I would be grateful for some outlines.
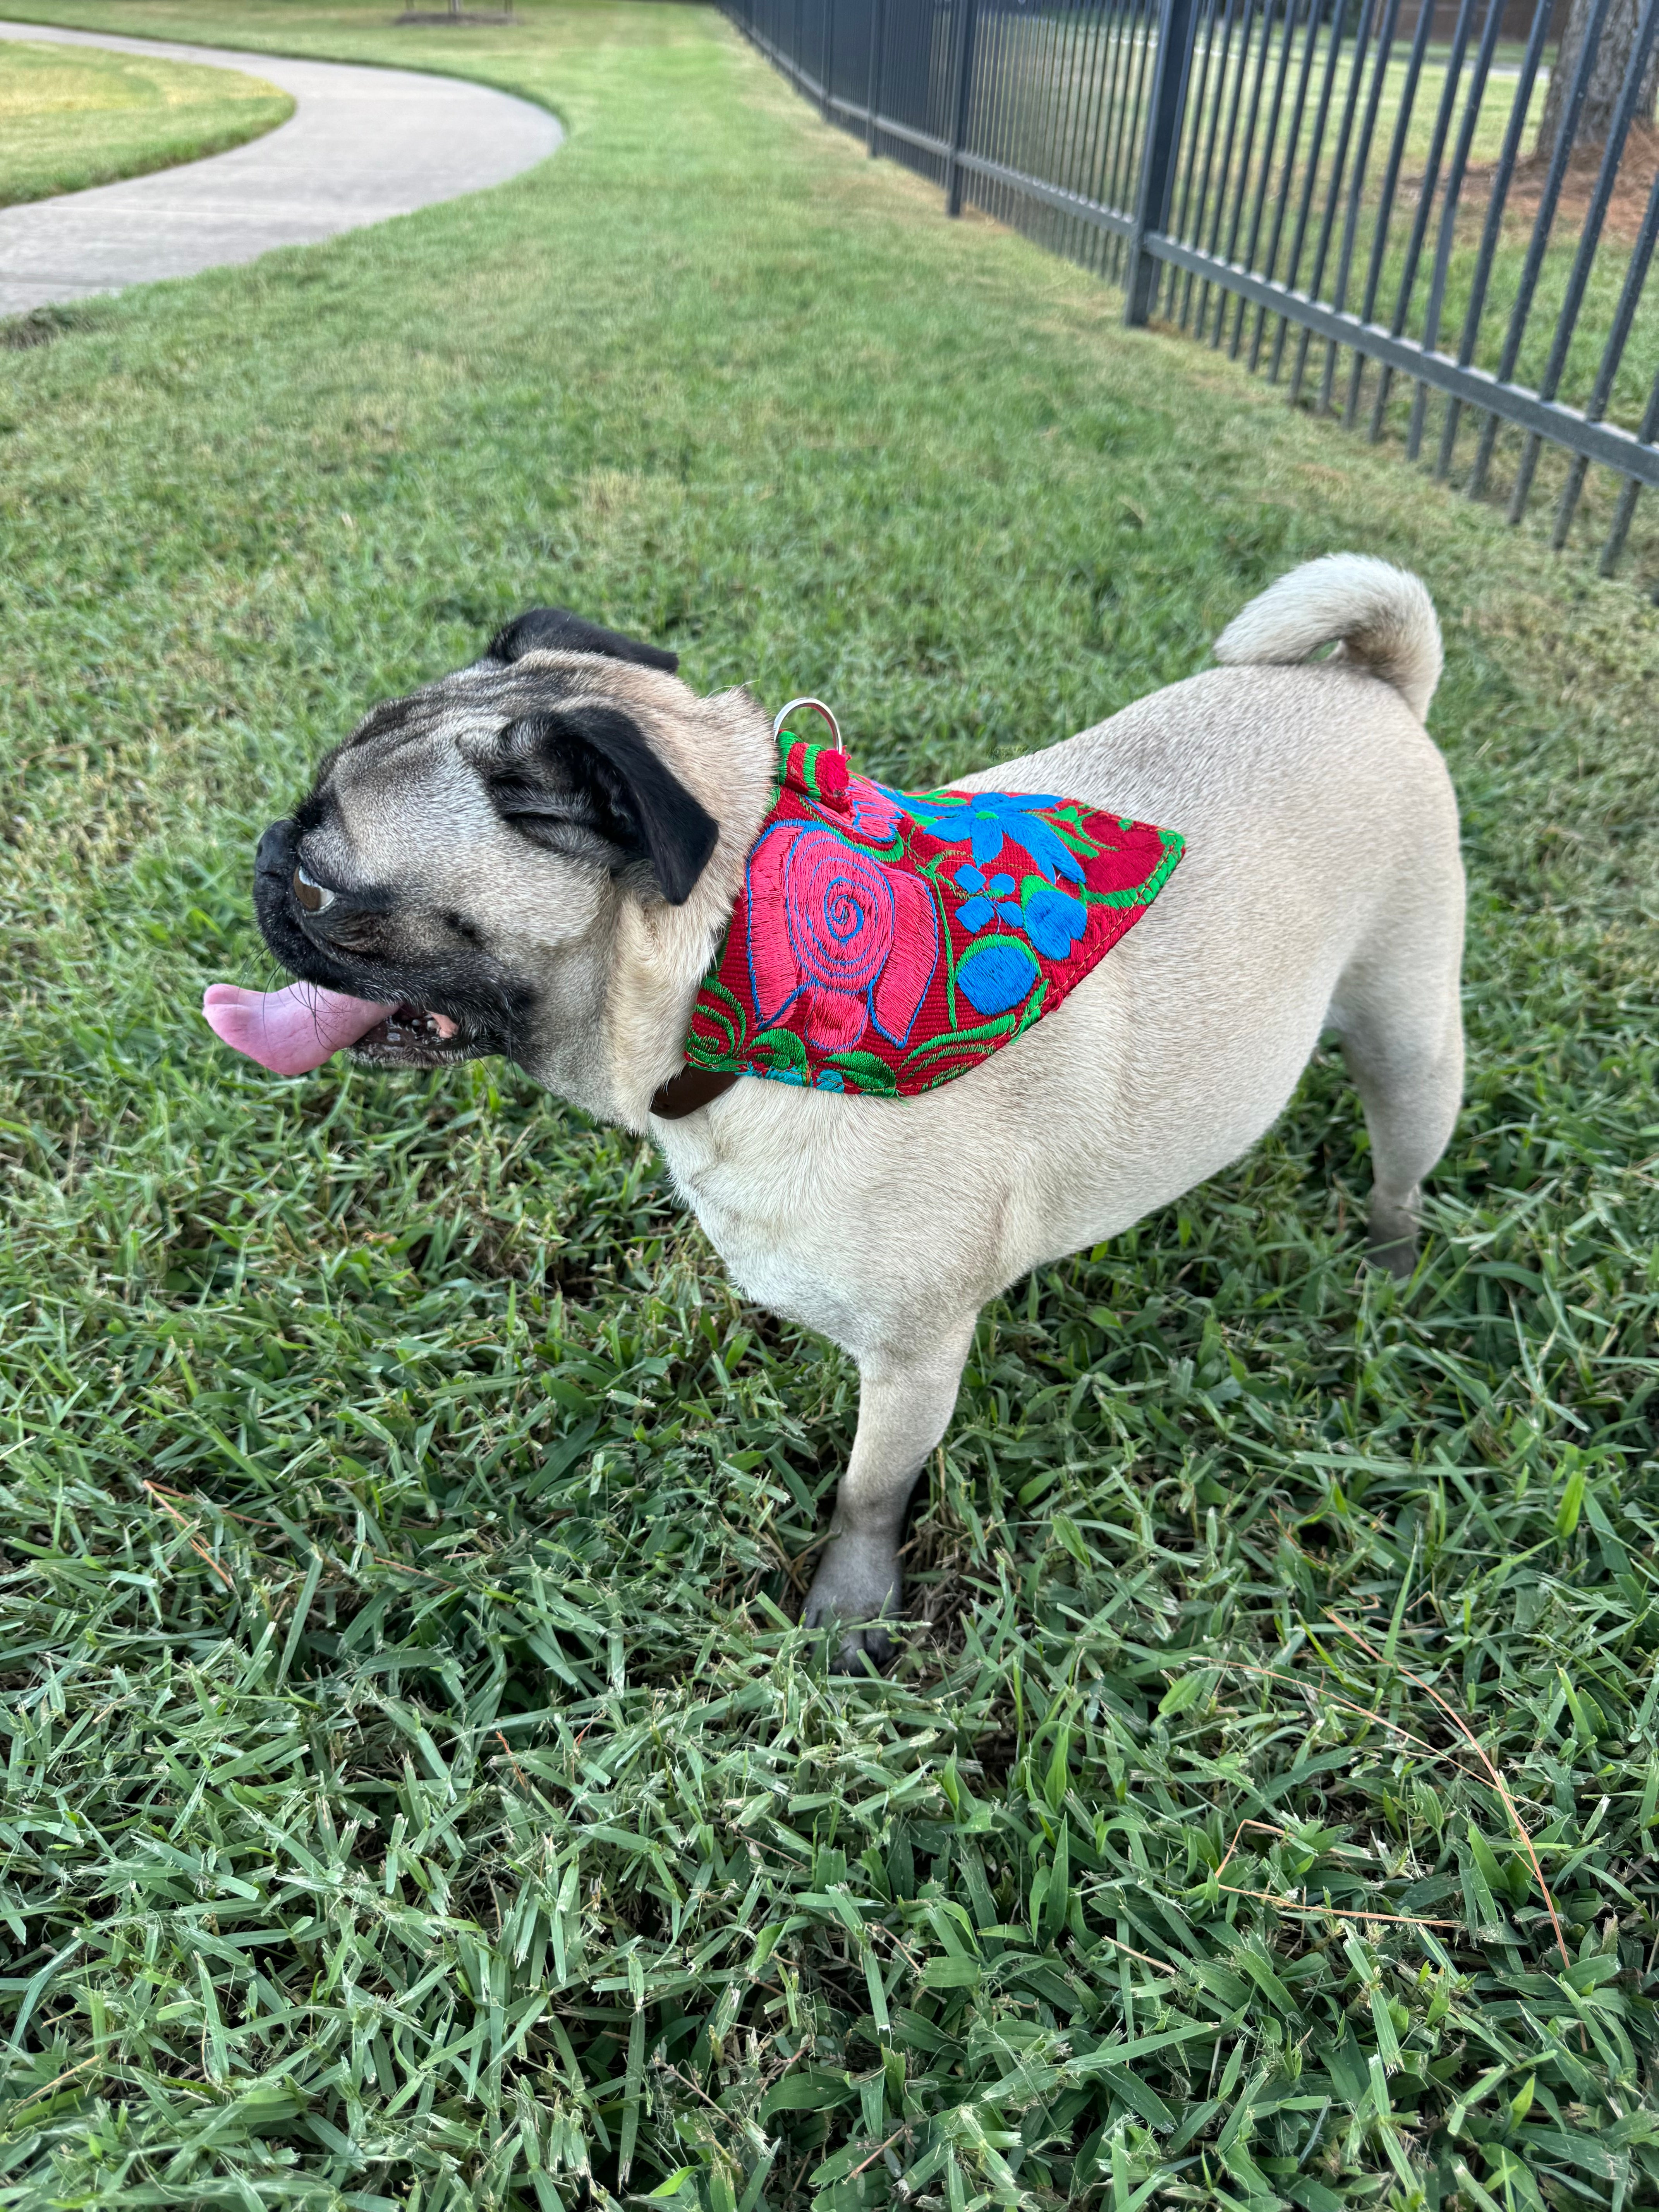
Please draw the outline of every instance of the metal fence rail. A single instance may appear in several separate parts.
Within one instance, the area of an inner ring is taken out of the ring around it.
[[[1551,43],[1562,0],[721,0],[733,21],[824,115],[939,184],[952,215],[968,200],[1122,285],[1131,325],[1162,319],[1286,384],[1291,398],[1378,438],[1397,423],[1409,454],[1476,496],[1495,497],[1501,434],[1510,520],[1519,521],[1538,488],[1540,454],[1560,448],[1553,543],[1565,544],[1594,464],[1613,472],[1615,494],[1596,501],[1601,570],[1610,574],[1625,548],[1641,487],[1659,484],[1659,293],[1647,287],[1659,234],[1659,140],[1648,131],[1659,0],[1643,0],[1602,143],[1574,155],[1616,0],[1589,0],[1587,33],[1560,58]],[[1553,99],[1563,122],[1548,155],[1531,149],[1553,58],[1569,72]]]

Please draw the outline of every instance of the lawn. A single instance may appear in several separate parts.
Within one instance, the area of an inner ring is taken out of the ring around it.
[[[0,40],[0,206],[38,199],[177,165],[240,144],[287,119],[295,103],[274,86],[244,73],[93,49],[75,49],[41,42]]]
[[[8,1008],[0,1079],[0,1488],[2,2207],[409,2209],[664,2202],[717,2212],[866,2205],[1631,2208],[1659,2202],[1653,1960],[1659,1925],[1656,970],[1652,719],[1659,615],[1178,339],[1121,331],[1120,295],[828,131],[712,13],[684,6],[538,4],[503,29],[392,29],[382,0],[60,0],[58,20],[468,72],[550,102],[570,133],[554,160],[504,188],[313,248],[13,325],[0,357],[0,639]],[[584,1124],[497,1063],[429,1079],[270,1079],[213,1046],[195,1011],[204,980],[269,978],[249,916],[251,842],[368,701],[459,663],[507,612],[549,599],[678,647],[693,682],[830,697],[861,764],[920,784],[1073,730],[1202,665],[1221,623],[1292,562],[1348,545],[1418,567],[1438,596],[1449,654],[1432,719],[1461,787],[1472,878],[1468,1109],[1435,1182],[1426,1261],[1404,1291],[1359,1268],[1365,1138],[1352,1091],[1322,1054],[1278,1130],[1243,1163],[1109,1247],[1043,1271],[987,1313],[908,1553],[918,1618],[886,1682],[833,1680],[793,1620],[851,1431],[855,1379],[841,1358],[740,1304],[642,1144]]]

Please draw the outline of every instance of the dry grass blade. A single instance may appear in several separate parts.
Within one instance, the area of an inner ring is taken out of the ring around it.
[[[1455,1727],[1480,1762],[1502,1802],[1517,1841],[1527,1858],[1547,1907],[1565,1971],[1571,1971],[1571,1962],[1553,1898],[1534,1848],[1533,1843],[1504,1778],[1460,1713],[1425,1680],[1395,1661],[1384,1662],[1381,1653],[1354,1627],[1327,1610],[1326,1617],[1334,1627],[1360,1645],[1379,1664],[1388,1663],[1414,1686],[1423,1690]]]

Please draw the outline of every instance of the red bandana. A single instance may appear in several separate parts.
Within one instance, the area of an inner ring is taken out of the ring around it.
[[[902,1097],[926,1091],[963,1073],[1054,1008],[1154,900],[1181,857],[1180,836],[1048,794],[949,790],[908,795],[850,774],[843,753],[782,732],[782,783],[750,853],[728,934],[697,994],[684,1051],[690,1066],[834,1090]]]

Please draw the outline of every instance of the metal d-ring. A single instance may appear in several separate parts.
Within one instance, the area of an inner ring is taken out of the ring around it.
[[[777,714],[773,724],[773,738],[776,741],[790,715],[799,708],[811,708],[829,723],[836,750],[845,752],[836,717],[827,705],[817,698],[802,696],[791,700]]]

